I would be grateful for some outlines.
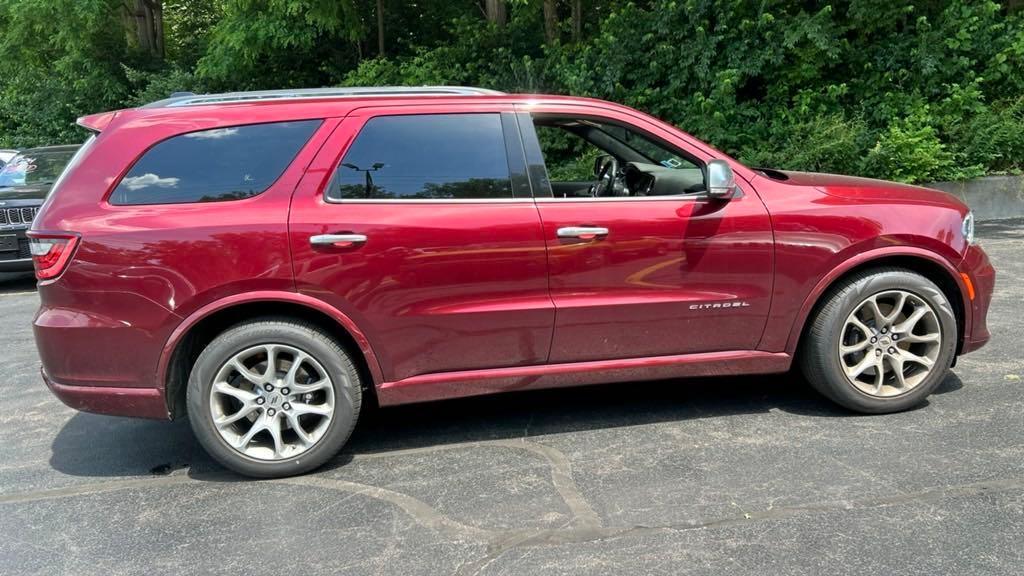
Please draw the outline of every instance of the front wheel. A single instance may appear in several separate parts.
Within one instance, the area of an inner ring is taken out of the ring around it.
[[[243,323],[229,329],[214,339],[200,355],[194,366],[188,383],[187,398],[190,423],[197,438],[209,454],[226,467],[242,474],[255,477],[280,477],[303,473],[322,465],[342,448],[355,426],[361,405],[361,388],[358,371],[347,352],[332,338],[314,325],[290,319],[262,319]]]
[[[853,276],[829,292],[811,322],[801,354],[803,372],[813,387],[832,400],[852,410],[868,413],[886,413],[904,410],[920,404],[946,376],[955,353],[957,323],[950,304],[942,291],[928,279],[911,271],[895,268],[869,270]]]

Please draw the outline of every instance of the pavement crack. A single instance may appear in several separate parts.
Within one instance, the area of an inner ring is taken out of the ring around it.
[[[460,523],[442,514],[427,504],[409,495],[379,487],[342,480],[312,476],[297,477],[270,481],[276,483],[312,487],[354,493],[377,499],[394,505],[402,509],[416,522],[423,526],[452,538],[461,540],[470,539],[480,541],[486,541],[493,537],[493,533],[488,530]]]
[[[354,454],[352,459],[369,458],[378,458],[417,454],[430,453],[445,450],[473,448],[483,448],[497,446],[518,450],[524,450],[538,456],[548,464],[552,485],[572,514],[578,527],[601,526],[601,520],[580,491],[573,478],[571,462],[565,454],[555,448],[525,439],[512,439],[510,440],[495,440],[457,443],[365,454]]]
[[[602,523],[599,517],[579,489],[573,477],[572,466],[567,456],[561,451],[549,446],[523,439],[521,440],[503,440],[488,442],[491,444],[526,450],[543,458],[549,465],[552,483],[561,498],[572,513],[577,522],[577,526],[581,528],[599,527]]]

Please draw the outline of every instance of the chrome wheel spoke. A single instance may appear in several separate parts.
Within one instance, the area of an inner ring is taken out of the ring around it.
[[[875,394],[880,394],[885,378],[884,360],[882,358],[878,358],[874,364],[875,371],[874,384],[874,390]]]
[[[882,313],[875,297],[872,297],[865,302],[866,306],[874,319],[876,326],[880,326],[884,325],[886,316]]]
[[[897,319],[905,306],[908,295],[906,292],[899,292],[896,301],[889,314],[885,315],[884,320],[884,324],[889,325]]]
[[[866,354],[863,359],[857,364],[851,367],[846,367],[846,372],[849,377],[855,379],[865,372],[869,368],[875,366],[877,362],[876,358]]]
[[[893,365],[893,371],[897,384],[900,389],[907,389],[907,383],[904,371],[904,362],[901,356],[895,356],[891,358]]]
[[[267,425],[267,429],[273,441],[273,454],[275,458],[279,458],[283,455],[284,449],[284,444],[282,439],[281,422],[281,418],[277,416],[271,418]]]
[[[901,333],[912,332],[918,322],[927,315],[932,312],[930,307],[918,307],[911,315],[894,327],[894,331]]]
[[[249,444],[255,436],[266,429],[266,416],[261,416],[257,421],[253,423],[249,430],[234,443],[235,448],[243,451]]]
[[[295,383],[291,384],[293,391],[297,393],[310,393],[325,389],[331,386],[330,380],[324,379],[309,383]]]
[[[259,385],[264,383],[266,379],[264,374],[258,374],[252,371],[236,358],[229,362],[230,368],[236,371],[242,378],[255,385]]]
[[[242,419],[247,417],[259,408],[255,403],[246,403],[235,413],[217,418],[214,421],[215,425],[219,428],[235,423]]]
[[[865,338],[864,340],[855,344],[851,345],[841,345],[840,350],[841,355],[845,356],[853,353],[861,351],[871,346],[870,339]]]
[[[939,333],[932,333],[921,335],[911,333],[901,338],[901,342],[906,344],[938,342],[942,339]]]
[[[291,428],[299,439],[304,445],[309,446],[315,442],[314,438],[307,433],[299,421],[298,416],[290,412],[286,414]]]
[[[224,382],[217,382],[214,386],[214,392],[230,396],[238,400],[243,403],[247,403],[254,402],[257,396],[255,393],[241,389]]]
[[[323,406],[325,405],[310,404],[298,402],[293,402],[291,412],[298,416],[306,414],[310,414],[322,416],[330,416],[333,412],[333,407]]]
[[[291,458],[308,450],[317,444],[327,431],[335,411],[335,396],[332,382],[323,366],[311,355],[290,345],[272,343],[253,346],[226,360],[219,371],[210,392],[209,400],[213,424],[226,443],[242,454],[256,459],[273,461]]]
[[[934,361],[929,358],[916,355],[912,353],[904,351],[902,355],[904,362],[913,362],[921,365],[927,368],[930,368],[934,365]]]

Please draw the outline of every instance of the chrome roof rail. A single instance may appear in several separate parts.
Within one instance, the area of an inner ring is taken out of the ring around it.
[[[172,97],[147,104],[142,108],[177,107],[216,104],[255,102],[277,100],[326,99],[352,97],[380,97],[466,95],[501,95],[505,93],[482,88],[453,86],[391,86],[387,87],[351,87],[275,90],[210,94],[175,93]]]

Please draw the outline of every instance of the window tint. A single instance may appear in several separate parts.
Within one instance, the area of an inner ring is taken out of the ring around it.
[[[120,182],[111,197],[110,203],[118,205],[185,203],[220,201],[247,198],[261,193],[277,180],[320,124],[321,120],[310,120],[219,128],[180,135],[161,142],[147,152]]]
[[[428,115],[380,116],[368,121],[347,152],[338,168],[328,194],[330,199],[472,199],[509,198],[513,197],[500,114],[437,114]]]

